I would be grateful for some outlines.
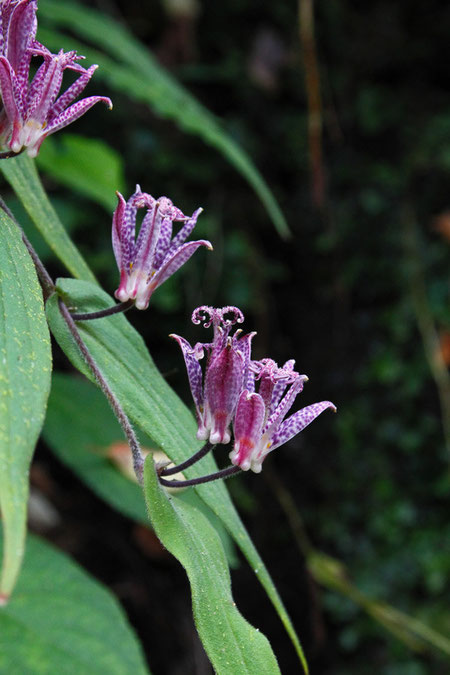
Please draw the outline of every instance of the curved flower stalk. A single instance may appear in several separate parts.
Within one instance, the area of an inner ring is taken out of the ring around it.
[[[235,324],[243,322],[244,318],[242,313],[238,308],[229,306],[220,309],[207,306],[199,306],[192,315],[193,324],[203,324],[205,328],[213,326],[214,335],[212,343],[197,343],[192,347],[187,340],[177,335],[171,335],[178,343],[183,353],[192,394],[195,404],[198,423],[197,439],[208,440],[212,444],[229,443],[231,437],[230,428],[240,393],[249,380],[249,373],[251,341],[255,333],[242,335],[239,329],[230,337],[230,331]],[[199,362],[207,353],[207,357],[204,376]]]
[[[231,462],[245,471],[250,469],[257,473],[261,472],[264,459],[268,454],[288,441],[300,432],[325,410],[329,408],[336,411],[334,404],[329,401],[324,401],[307,406],[285,419],[286,415],[292,406],[297,395],[302,391],[304,382],[308,380],[307,375],[301,375],[294,371],[294,360],[289,360],[281,369],[271,358],[251,363],[250,387],[241,392],[237,405],[234,423],[234,447],[230,455]],[[259,392],[255,393],[255,383],[259,379]]]
[[[74,51],[65,53],[61,50],[58,54],[53,54],[35,39],[37,26],[36,15],[37,4],[35,0],[4,0],[0,6],[0,89],[3,107],[0,116],[0,142],[14,153],[18,153],[26,149],[31,158],[36,156],[45,138],[75,121],[97,103],[102,102],[113,108],[110,98],[99,96],[92,96],[73,103],[85,88],[97,67],[95,64],[86,70],[76,62],[83,58]],[[66,69],[73,71],[79,75],[77,80],[60,96],[63,74]],[[33,56],[41,57],[43,61],[30,83],[30,64]]]
[[[136,191],[126,203],[121,193],[117,193],[119,202],[113,216],[112,235],[113,250],[120,273],[120,284],[114,296],[122,302],[133,300],[137,309],[147,309],[152,293],[184,264],[201,245],[212,251],[212,244],[206,240],[201,240],[185,243],[195,226],[202,209],[197,209],[191,217],[187,217],[166,197],[161,197],[157,200],[150,195],[141,191],[137,184]],[[147,210],[136,238],[136,217],[139,209]],[[172,239],[173,221],[185,223]]]

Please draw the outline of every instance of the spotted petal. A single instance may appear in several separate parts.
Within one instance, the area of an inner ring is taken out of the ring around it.
[[[265,433],[270,437],[276,432],[282,421],[289,410],[292,406],[297,395],[302,391],[304,382],[308,379],[306,375],[300,375],[292,384],[290,388],[275,410],[269,418],[264,430]]]
[[[173,251],[180,247],[186,240],[193,230],[197,222],[198,216],[202,213],[203,209],[199,207],[188,220],[173,239],[170,245],[169,252]]]
[[[118,204],[113,214],[112,235],[112,241],[113,249],[119,271],[121,271],[125,269],[124,261],[122,237],[123,237],[122,225],[126,206],[125,200],[119,192],[115,192],[118,198]]]
[[[295,413],[284,421],[276,433],[272,437],[272,442],[269,452],[273,450],[287,442],[300,432],[318,417],[321,413],[327,409],[331,409],[336,413],[336,408],[332,402],[328,401],[323,401],[311,405],[304,408]]]
[[[212,250],[212,246],[210,242],[206,240],[197,240],[199,241],[190,242],[182,246],[170,257],[168,257],[160,268],[155,274],[151,282],[154,290],[157,288],[181,267],[194,253],[200,246],[204,246],[211,250]]]
[[[211,443],[228,443],[230,439],[229,427],[237,404],[238,398],[243,388],[244,370],[244,355],[231,345],[226,345],[220,353],[211,358],[207,368],[205,379],[205,400],[211,420],[211,434],[210,439]]]
[[[191,391],[194,401],[198,417],[202,419],[203,411],[203,398],[202,375],[202,371],[199,362],[199,358],[201,358],[202,354],[201,350],[193,348],[188,341],[184,338],[175,334],[169,335],[176,340],[182,351],[187,371]]]
[[[262,430],[265,414],[265,406],[262,397],[258,394],[244,390],[241,394],[237,405],[234,423],[234,431],[235,441],[233,450],[230,454],[230,458],[233,464],[238,466],[245,471],[251,468],[253,463],[258,459]]]
[[[0,55],[0,87],[2,102],[6,113],[11,124],[17,119],[19,113],[18,111],[15,93],[15,74],[8,60],[4,57]]]
[[[80,76],[56,101],[51,111],[51,117],[48,122],[54,119],[59,115],[80,95],[87,85],[93,74],[98,67],[97,65],[92,65],[80,75]]]
[[[46,136],[52,134],[68,125],[86,113],[91,107],[100,102],[105,103],[112,110],[112,102],[108,97],[98,96],[91,96],[77,102],[64,111],[54,119],[52,121],[45,130]]]

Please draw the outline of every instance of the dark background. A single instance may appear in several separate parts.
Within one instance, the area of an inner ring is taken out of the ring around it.
[[[448,510],[450,436],[444,432],[450,413],[447,405],[450,330],[448,273],[450,226],[450,107],[448,65],[449,7],[444,3],[326,2],[315,7],[316,54],[321,87],[322,157],[309,144],[305,68],[314,53],[301,50],[297,3],[241,0],[191,4],[183,14],[170,12],[168,3],[101,0],[90,4],[123,22],[202,103],[222,119],[226,131],[249,153],[276,196],[293,234],[288,241],[280,238],[250,186],[217,151],[121,95],[96,87],[114,99],[114,115],[86,115],[69,131],[104,139],[122,155],[129,196],[136,182],[153,195],[166,194],[186,213],[204,207],[195,236],[213,241],[214,253],[200,252],[152,298],[150,310],[128,315],[145,338],[159,367],[187,403],[190,397],[181,356],[167,335],[175,331],[190,340],[201,339],[188,318],[197,304],[238,305],[246,314],[246,330],[258,330],[254,358],[270,355],[279,363],[295,357],[298,370],[310,376],[297,407],[328,398],[338,406],[338,416],[326,415],[266,461],[262,475],[246,475],[228,483],[236,504],[278,588],[302,640],[313,673],[415,675],[446,673],[448,668],[442,654],[412,651],[343,594],[318,584],[305,560],[309,550],[299,529],[300,518],[314,548],[344,563],[354,584],[371,599],[385,601],[448,636],[448,574],[450,570]],[[54,459],[41,443],[32,476],[34,484],[49,495],[63,520],[47,535],[117,593],[145,647],[153,674],[170,675],[211,672],[193,628],[188,585],[183,570],[146,531],[110,510]],[[118,282],[110,245],[110,222],[103,209],[47,180],[46,186],[72,224],[74,237],[105,289],[112,293]],[[245,561],[233,573],[234,597],[243,614],[269,636],[283,673],[299,672],[299,663],[276,615]],[[55,262],[46,260],[54,276],[62,272]],[[63,356],[55,353],[56,366],[67,369]]]

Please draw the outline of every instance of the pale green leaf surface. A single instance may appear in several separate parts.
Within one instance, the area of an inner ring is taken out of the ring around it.
[[[199,448],[199,443],[196,439],[196,423],[191,413],[161,376],[149,354],[141,337],[131,326],[124,315],[119,314],[98,321],[78,322],[80,333],[94,358],[131,419],[161,447],[172,460],[178,463],[184,460]],[[195,487],[196,491],[223,523],[247,559],[276,609],[294,645],[306,672],[307,667],[299,640],[268,572],[231,501],[225,486],[221,481]],[[99,288],[86,282],[60,278],[57,284],[59,291],[66,300],[68,305],[82,311],[92,311],[111,306],[114,301]],[[73,364],[90,379],[92,378],[58,310],[57,297],[53,296],[47,303],[47,314],[52,331],[61,347]],[[209,455],[185,472],[188,477],[198,476],[214,471],[216,467],[213,457]],[[174,354],[179,354],[174,344]]]
[[[149,525],[142,489],[122,474],[114,464],[106,457],[106,453],[111,444],[124,441],[123,433],[109,405],[100,390],[84,379],[60,373],[53,373],[51,390],[46,418],[43,430],[43,438],[60,460],[70,468],[101,498],[123,514],[145,525]],[[230,565],[236,566],[237,560],[233,543],[222,523],[193,490],[182,491],[182,499],[191,502],[206,515],[220,535]],[[141,445],[150,448],[155,446],[154,441],[140,434]]]
[[[78,192],[103,206],[110,215],[115,208],[117,202],[116,191],[124,192],[125,183],[122,159],[118,153],[104,142],[97,139],[66,133],[50,137],[44,143],[36,160],[39,167],[56,181]]]
[[[5,539],[2,570],[0,580],[0,594],[9,595],[13,589],[20,567],[24,551],[28,489],[28,471],[35,444],[42,425],[50,386],[51,364],[50,338],[44,312],[41,290],[32,261],[22,241],[19,228],[0,210],[0,507]]]
[[[208,521],[197,509],[175,497],[169,497],[164,489],[160,487],[152,460],[148,458],[145,468],[145,491],[150,518],[155,530],[163,544],[184,566],[190,581],[194,617],[198,631],[206,651],[218,675],[269,675],[273,673],[280,673],[277,662],[266,637],[246,621],[238,611],[231,593],[231,582],[224,552],[220,540]]]
[[[16,592],[8,605],[0,609],[0,673],[7,675],[106,675],[144,675],[149,673],[139,644],[119,604],[114,596],[67,557],[35,537],[29,536],[22,574],[18,582]]]
[[[95,282],[95,278],[81,255],[71,240],[48,198],[43,188],[33,160],[23,153],[17,157],[0,162],[0,167],[5,177],[21,201],[31,219],[45,240],[57,257],[66,267],[74,277]]]
[[[247,180],[262,201],[280,235],[286,238],[290,233],[286,221],[270,189],[246,153],[224,130],[219,120],[195,99],[181,84],[159,65],[150,52],[134,38],[128,30],[107,16],[84,6],[69,2],[60,3],[53,0],[40,0],[40,13],[49,24],[64,28],[76,33],[83,39],[91,42],[111,55],[117,62],[112,61],[99,52],[94,54],[84,45],[76,44],[65,38],[55,40],[50,31],[40,30],[38,37],[55,49],[63,44],[65,49],[75,47],[100,67],[96,77],[107,79],[111,85],[137,99],[146,101],[157,114],[173,120],[184,130],[199,136],[206,142],[220,151],[228,160]]]

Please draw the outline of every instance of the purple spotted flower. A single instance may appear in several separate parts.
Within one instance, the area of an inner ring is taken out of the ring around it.
[[[251,362],[250,371],[250,384],[240,395],[236,410],[234,422],[234,447],[230,455],[231,462],[245,471],[251,469],[258,474],[262,469],[262,463],[268,454],[298,434],[320,414],[329,407],[336,412],[335,405],[328,400],[313,404],[302,409],[285,419],[286,415],[292,406],[297,395],[302,391],[304,382],[309,378],[294,371],[294,361],[290,360],[280,369],[272,359],[262,359],[264,360]],[[259,379],[259,392],[255,393],[255,383]]]
[[[58,54],[53,54],[35,39],[37,26],[36,15],[37,4],[35,0],[0,0],[0,90],[3,107],[0,114],[0,143],[16,154],[25,149],[32,158],[36,156],[44,139],[77,119],[98,102],[105,102],[111,109],[112,105],[108,97],[92,96],[73,103],[85,88],[97,67],[96,64],[87,69],[76,63],[85,57],[77,56],[75,51],[65,53],[61,50]],[[60,91],[65,70],[73,71],[79,76],[61,96]],[[33,57],[40,57],[42,62],[30,82],[30,66]]]
[[[182,350],[187,370],[191,391],[195,404],[198,423],[197,439],[208,440],[213,444],[230,442],[230,429],[239,396],[251,377],[249,371],[251,341],[255,333],[244,335],[238,329],[232,336],[230,333],[232,326],[243,322],[244,318],[241,311],[235,307],[226,307],[218,309],[207,306],[202,306],[193,311],[192,320],[195,324],[203,323],[205,328],[213,326],[214,334],[212,343],[197,343],[192,347],[186,339],[176,335],[172,335],[177,341]],[[206,355],[205,375],[203,375],[199,361]]]
[[[117,193],[119,202],[113,216],[112,237],[113,248],[120,274],[120,283],[115,295],[120,301],[134,300],[137,309],[146,309],[153,292],[185,263],[201,245],[213,250],[210,241],[202,240],[185,243],[195,226],[202,209],[197,209],[191,217],[187,217],[166,197],[161,197],[157,200],[136,186],[136,191],[126,203],[121,193]],[[136,237],[136,221],[139,208],[146,210],[139,232]],[[183,222],[182,226],[176,235],[172,238],[173,222]]]

